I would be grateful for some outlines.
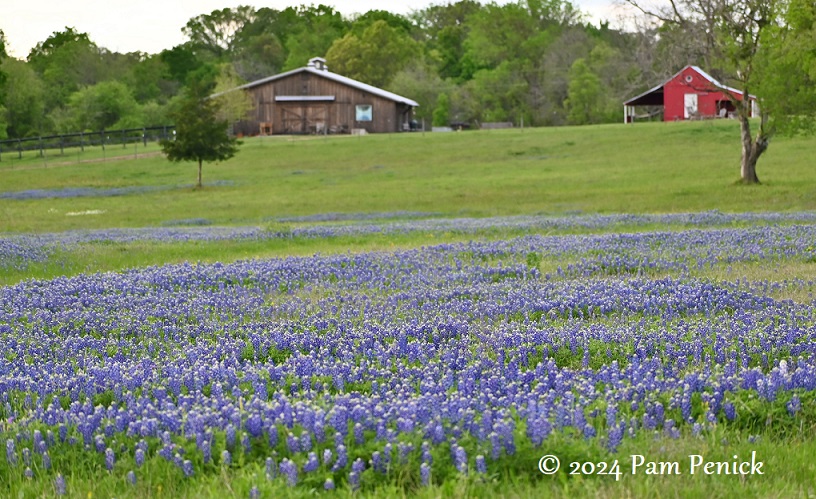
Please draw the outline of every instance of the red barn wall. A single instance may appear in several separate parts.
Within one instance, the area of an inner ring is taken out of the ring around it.
[[[698,104],[697,112],[699,116],[714,117],[719,113],[718,102],[728,101],[728,97],[723,92],[715,90],[710,81],[689,67],[664,85],[664,121],[684,120],[684,98],[685,94],[693,93],[697,94]]]

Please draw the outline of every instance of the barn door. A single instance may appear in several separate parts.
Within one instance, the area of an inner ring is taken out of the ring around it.
[[[283,125],[284,133],[296,134],[307,133],[324,133],[328,124],[328,107],[325,105],[311,105],[298,104],[281,107],[282,114],[281,119]]]
[[[313,105],[307,107],[304,109],[305,113],[307,130],[311,133],[322,134],[325,132],[328,121],[328,117],[327,106],[323,105]]]
[[[697,117],[698,111],[698,95],[694,93],[684,94],[684,118],[686,119],[693,118]]]
[[[306,120],[303,113],[303,109],[299,104],[294,106],[282,106],[281,111],[282,115],[281,120],[283,127],[284,133],[291,134],[306,133]]]

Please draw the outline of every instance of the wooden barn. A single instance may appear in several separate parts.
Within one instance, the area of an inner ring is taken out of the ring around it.
[[[251,96],[254,106],[247,119],[236,123],[233,128],[234,132],[241,135],[368,133],[398,132],[410,129],[414,110],[418,102],[329,71],[324,58],[312,58],[307,66],[245,84],[235,90],[247,91]]]
[[[636,113],[636,107],[645,106],[654,109],[662,108],[663,121],[672,121],[724,117],[733,117],[736,110],[732,99],[743,101],[743,92],[722,84],[697,66],[689,65],[665,82],[629,100],[624,103],[624,121],[628,123],[640,117]],[[750,96],[752,102],[751,111],[753,117],[758,114],[756,97]]]

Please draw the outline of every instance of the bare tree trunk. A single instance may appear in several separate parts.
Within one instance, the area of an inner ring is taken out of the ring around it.
[[[756,165],[759,158],[768,147],[769,137],[766,131],[766,127],[767,119],[765,113],[762,114],[759,129],[755,138],[751,134],[751,129],[748,112],[739,112],[738,114],[740,123],[742,148],[741,163],[741,182],[747,184],[758,184],[760,182],[756,173]],[[750,106],[750,100],[746,98],[747,106]]]
[[[202,187],[202,161],[200,158],[198,161],[198,180],[197,187],[200,188]]]

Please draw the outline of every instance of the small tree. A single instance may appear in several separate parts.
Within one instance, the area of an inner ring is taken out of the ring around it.
[[[213,99],[207,98],[202,90],[191,89],[190,93],[182,100],[177,108],[170,114],[176,125],[176,135],[174,140],[165,140],[161,142],[162,148],[168,159],[175,162],[186,161],[198,161],[198,176],[197,187],[202,187],[202,165],[204,161],[212,162],[226,160],[234,156],[240,144],[234,137],[230,137],[227,132],[228,124],[226,120],[218,120],[216,116],[219,110],[218,103]]]

